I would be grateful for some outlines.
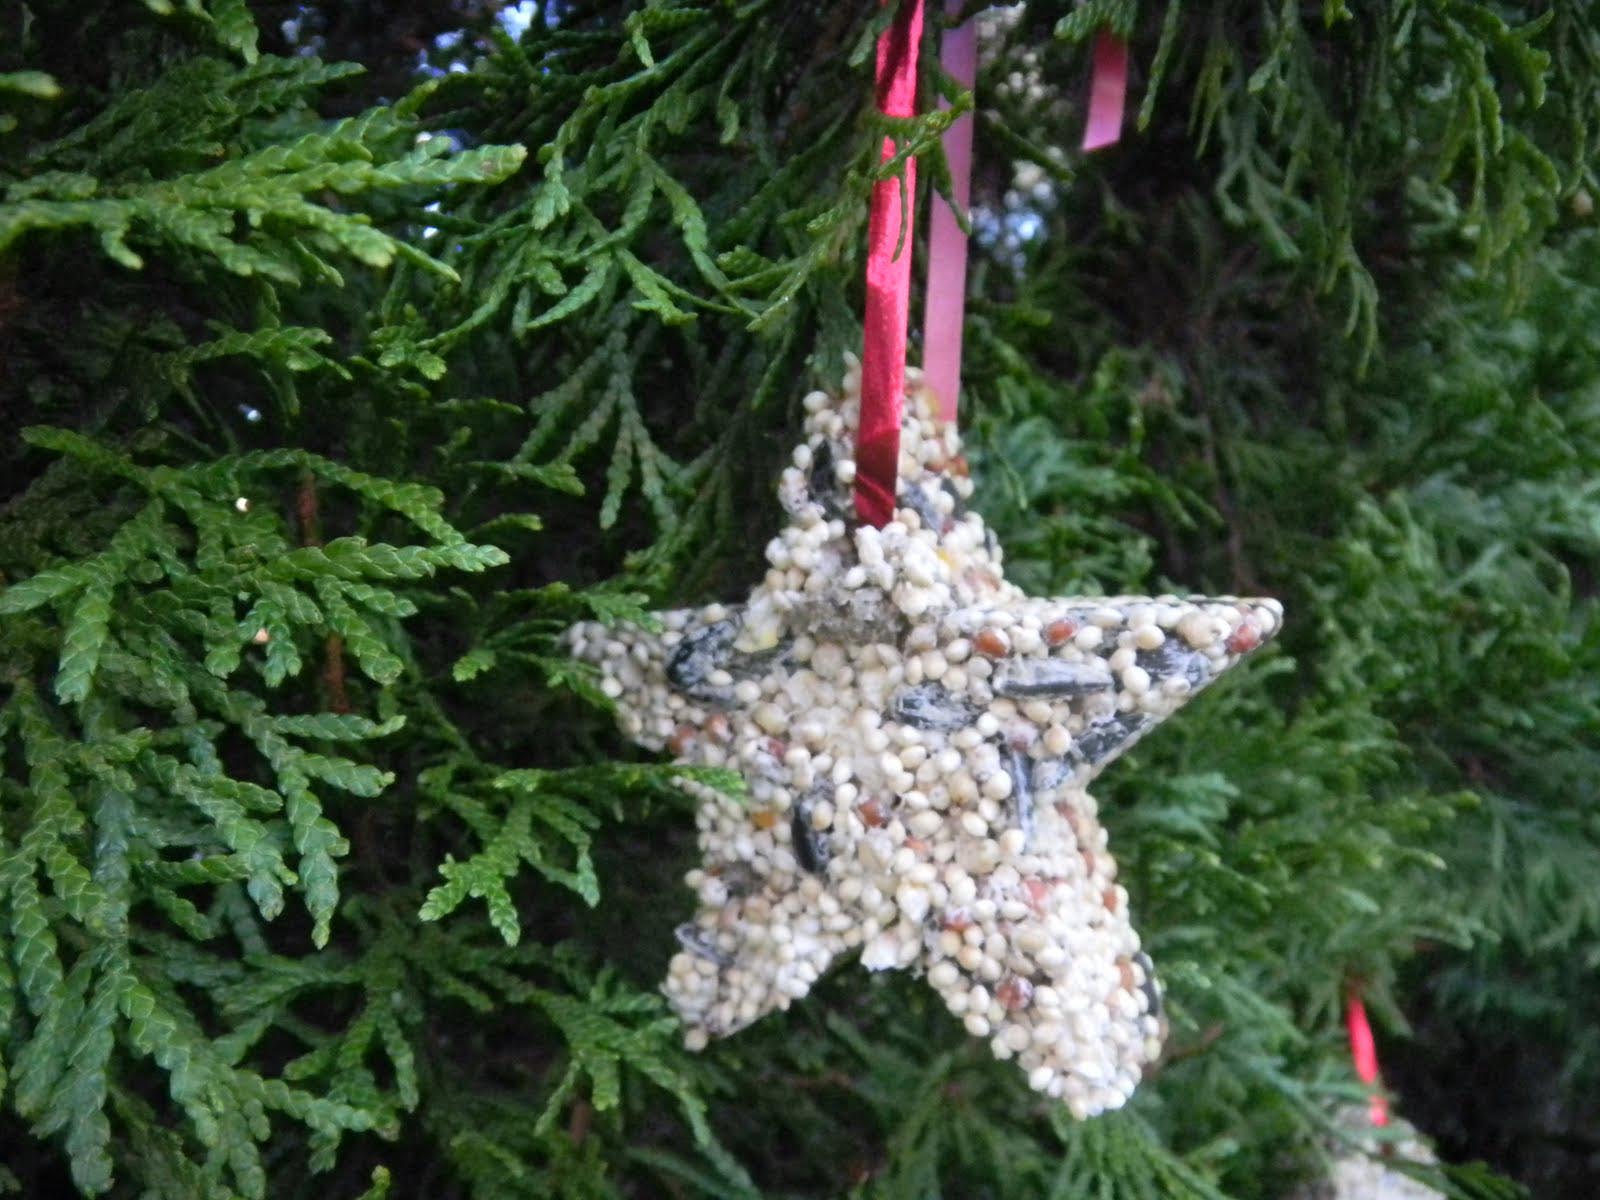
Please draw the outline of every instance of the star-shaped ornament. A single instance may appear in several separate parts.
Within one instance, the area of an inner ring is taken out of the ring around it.
[[[867,969],[908,968],[924,976],[973,1036],[989,1040],[996,1057],[1016,1060],[1035,1089],[1064,1101],[1079,1118],[1123,1104],[1160,1049],[1164,1025],[1152,964],[1142,951],[1087,784],[1111,761],[1281,626],[1276,600],[1190,597],[1030,598],[1005,580],[995,537],[966,505],[972,491],[954,424],[942,423],[916,371],[908,372],[895,518],[880,529],[856,522],[851,502],[860,371],[851,367],[841,400],[819,392],[806,398],[806,434],[778,488],[791,522],[766,547],[770,568],[744,604],[661,613],[661,632],[585,623],[568,634],[573,653],[598,665],[627,735],[686,764],[734,767],[749,784],[743,800],[692,781],[703,864],[686,876],[699,905],[663,985],[696,1049],[804,996],[836,958],[857,948]]]

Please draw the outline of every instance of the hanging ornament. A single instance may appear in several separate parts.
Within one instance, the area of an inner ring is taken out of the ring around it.
[[[1368,1111],[1352,1106],[1338,1114],[1337,1120],[1349,1136],[1334,1148],[1325,1177],[1296,1189],[1288,1200],[1442,1200],[1443,1194],[1396,1168],[1398,1160],[1421,1166],[1432,1166],[1438,1162],[1431,1147],[1405,1121],[1393,1118],[1390,1131],[1381,1143],[1374,1135]]]
[[[661,632],[585,623],[570,634],[572,652],[598,665],[624,731],[637,743],[687,764],[734,767],[748,791],[741,799],[692,781],[703,864],[686,877],[700,902],[664,985],[697,1048],[805,995],[836,958],[858,948],[866,968],[919,972],[969,1030],[1080,1118],[1122,1104],[1161,1049],[1161,997],[1087,786],[1103,768],[1280,627],[1277,601],[1189,597],[1029,598],[1002,576],[1000,545],[968,503],[972,492],[958,436],[915,370],[907,373],[891,519],[880,529],[857,518],[851,501],[862,373],[852,366],[841,396],[809,395],[805,435],[778,487],[789,522],[766,549],[770,568],[744,604],[661,613]]]
[[[855,950],[868,970],[911,969],[927,980],[968,1030],[1081,1118],[1122,1104],[1160,1051],[1165,1025],[1154,967],[1142,950],[1088,785],[1102,769],[1280,627],[1277,601],[1195,597],[1029,598],[1002,576],[1000,547],[980,516],[966,509],[972,490],[954,421],[965,244],[954,224],[932,240],[928,337],[957,341],[930,359],[947,392],[945,408],[905,360],[914,171],[904,181],[880,180],[871,199],[863,360],[848,370],[841,396],[807,396],[805,437],[778,487],[790,523],[766,547],[770,568],[744,604],[661,613],[659,632],[589,623],[569,631],[570,651],[598,666],[624,731],[639,744],[693,765],[731,767],[743,775],[746,795],[736,798],[691,778],[702,863],[686,877],[699,902],[663,985],[696,1049],[804,996],[836,959]],[[877,100],[887,116],[913,113],[922,0],[903,0],[877,46]],[[950,142],[960,200],[971,157],[958,129]],[[953,71],[970,79],[970,40],[946,41]]]
[[[1336,1115],[1336,1122],[1346,1134],[1333,1149],[1325,1176],[1296,1190],[1289,1200],[1440,1200],[1443,1194],[1396,1168],[1400,1161],[1424,1167],[1437,1163],[1433,1150],[1411,1125],[1392,1116],[1386,1094],[1381,1089],[1381,1075],[1375,1039],[1368,1018],[1359,981],[1351,981],[1346,998],[1346,1025],[1353,1064],[1358,1077],[1369,1090],[1366,1109],[1349,1106]],[[1381,1142],[1375,1131],[1389,1127]]]

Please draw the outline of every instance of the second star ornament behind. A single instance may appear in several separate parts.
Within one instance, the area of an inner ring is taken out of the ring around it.
[[[1132,921],[1088,784],[1109,763],[1281,626],[1276,600],[1163,596],[1030,598],[1003,578],[1000,548],[980,516],[965,507],[972,491],[954,425],[937,420],[933,398],[908,371],[895,518],[881,529],[856,522],[851,504],[860,373],[850,369],[841,397],[807,396],[806,434],[778,488],[789,522],[767,547],[769,570],[744,603],[661,613],[661,632],[584,623],[568,634],[573,653],[598,665],[627,736],[686,764],[733,767],[745,777],[748,795],[737,799],[692,780],[702,864],[686,876],[699,901],[663,986],[697,1048],[803,996],[837,957],[858,949],[865,968],[918,971],[968,1029],[1081,1118],[1123,1104],[1159,1051],[1164,1028],[1159,988]]]

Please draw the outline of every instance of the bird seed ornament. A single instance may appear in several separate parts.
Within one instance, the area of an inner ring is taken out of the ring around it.
[[[1190,597],[1030,598],[1002,576],[1000,547],[980,516],[966,509],[972,490],[954,423],[942,422],[918,371],[908,371],[894,518],[881,528],[857,522],[851,504],[861,371],[851,364],[840,400],[819,392],[806,397],[806,434],[778,488],[790,521],[766,549],[770,568],[745,603],[661,613],[661,632],[586,623],[568,632],[572,653],[599,666],[626,735],[685,764],[732,767],[744,775],[748,795],[739,799],[692,780],[702,864],[685,877],[699,900],[663,986],[696,1049],[804,996],[834,960],[855,949],[868,970],[911,969],[930,983],[969,1032],[1021,1067],[1033,1089],[1063,1100],[1078,1118],[1122,1105],[1161,1048],[1161,995],[1086,785],[1109,763],[1281,626],[1276,600]]]
[[[1324,1177],[1296,1189],[1287,1200],[1443,1200],[1443,1194],[1390,1165],[1399,1160],[1418,1166],[1434,1166],[1438,1161],[1432,1148],[1407,1122],[1394,1120],[1388,1140],[1379,1142],[1363,1108],[1351,1107],[1338,1114],[1336,1120],[1349,1137],[1335,1146]]]

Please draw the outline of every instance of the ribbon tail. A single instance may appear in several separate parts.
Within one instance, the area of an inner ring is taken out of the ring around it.
[[[1364,1084],[1374,1089],[1379,1079],[1379,1068],[1375,1040],[1364,1004],[1358,992],[1352,989],[1347,998],[1346,1020],[1352,1057],[1358,1076]],[[1388,1099],[1381,1092],[1374,1090],[1370,1093],[1368,1103],[1369,1119],[1372,1125],[1381,1127],[1389,1123]]]
[[[1083,143],[1084,151],[1094,151],[1114,144],[1120,139],[1125,107],[1128,79],[1128,45],[1126,40],[1102,28],[1097,34],[1093,51],[1093,66],[1089,112]]]
[[[938,399],[941,419],[955,421],[961,369],[968,243],[951,205],[935,200],[930,218],[927,281],[924,312],[923,363],[925,382]],[[964,211],[970,203],[974,116],[969,112],[952,124],[942,138],[950,174],[954,201]],[[948,75],[970,91],[975,85],[977,52],[975,20],[944,32],[941,43],[941,63]],[[947,0],[947,12],[953,14],[961,10],[960,0]]]

